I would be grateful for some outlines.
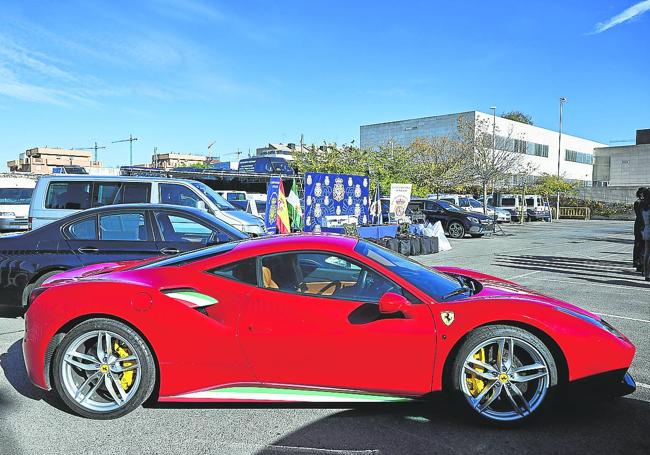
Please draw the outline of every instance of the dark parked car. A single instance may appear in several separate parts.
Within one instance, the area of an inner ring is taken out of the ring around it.
[[[452,203],[442,200],[435,201],[427,199],[412,198],[408,205],[407,214],[412,217],[417,214],[423,214],[428,222],[434,223],[440,221],[445,231],[451,238],[463,238],[468,233],[473,237],[479,237],[493,229],[493,222],[492,218],[480,213],[464,211],[459,207]]]
[[[64,270],[100,263],[134,260],[163,255],[170,255],[211,245],[250,237],[200,209],[154,204],[125,204],[127,205],[106,206],[82,211],[21,235],[13,235],[0,238],[0,316],[9,317],[19,316],[25,311],[31,290],[39,286],[49,277]]]

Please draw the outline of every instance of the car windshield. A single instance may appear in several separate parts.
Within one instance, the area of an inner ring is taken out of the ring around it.
[[[463,211],[460,207],[454,204],[447,201],[442,200],[438,200],[437,203],[445,209],[450,211],[461,212]]]
[[[445,299],[444,297],[458,291],[462,288],[460,281],[451,276],[425,267],[418,263],[392,251],[366,241],[360,240],[355,247],[355,251],[380,264],[409,282],[419,289],[438,301],[447,300],[448,302],[451,298]],[[463,297],[459,294],[457,298]]]
[[[29,205],[31,198],[33,190],[32,188],[0,188],[0,205]]]
[[[219,210],[227,211],[228,210],[237,210],[234,206],[227,201],[215,191],[203,183],[201,182],[194,181],[190,183],[198,189],[205,195],[209,198],[210,201],[216,205]]]
[[[472,207],[477,208],[481,208],[483,207],[481,203],[475,199],[471,198],[468,198],[469,205]]]

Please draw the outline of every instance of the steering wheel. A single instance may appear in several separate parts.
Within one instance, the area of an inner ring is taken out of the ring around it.
[[[325,291],[334,286],[335,288],[333,292],[334,294],[338,291],[343,288],[341,281],[337,280],[334,280],[328,284],[323,288],[321,290],[316,292],[316,294],[320,295],[324,295]]]

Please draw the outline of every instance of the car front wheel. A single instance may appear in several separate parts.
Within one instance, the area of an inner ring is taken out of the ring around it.
[[[448,228],[449,236],[453,238],[458,239],[463,238],[465,235],[465,229],[463,225],[459,222],[457,221],[453,221],[449,224]]]
[[[110,319],[98,318],[82,322],[67,333],[56,350],[53,361],[53,383],[54,389],[65,405],[74,412],[84,417],[96,419],[111,419],[125,415],[141,405],[151,395],[155,381],[155,364],[150,350],[140,335],[127,325]]]
[[[457,395],[471,413],[495,422],[506,422],[521,421],[539,413],[543,406],[547,402],[549,387],[557,385],[557,369],[553,356],[543,342],[533,334],[520,328],[510,326],[494,325],[480,328],[471,333],[458,352],[452,371],[452,384]]]

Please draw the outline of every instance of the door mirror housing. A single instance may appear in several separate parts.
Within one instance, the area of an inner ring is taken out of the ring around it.
[[[379,310],[381,314],[394,314],[399,312],[403,312],[411,304],[405,296],[392,292],[388,292],[383,294],[379,301]]]

